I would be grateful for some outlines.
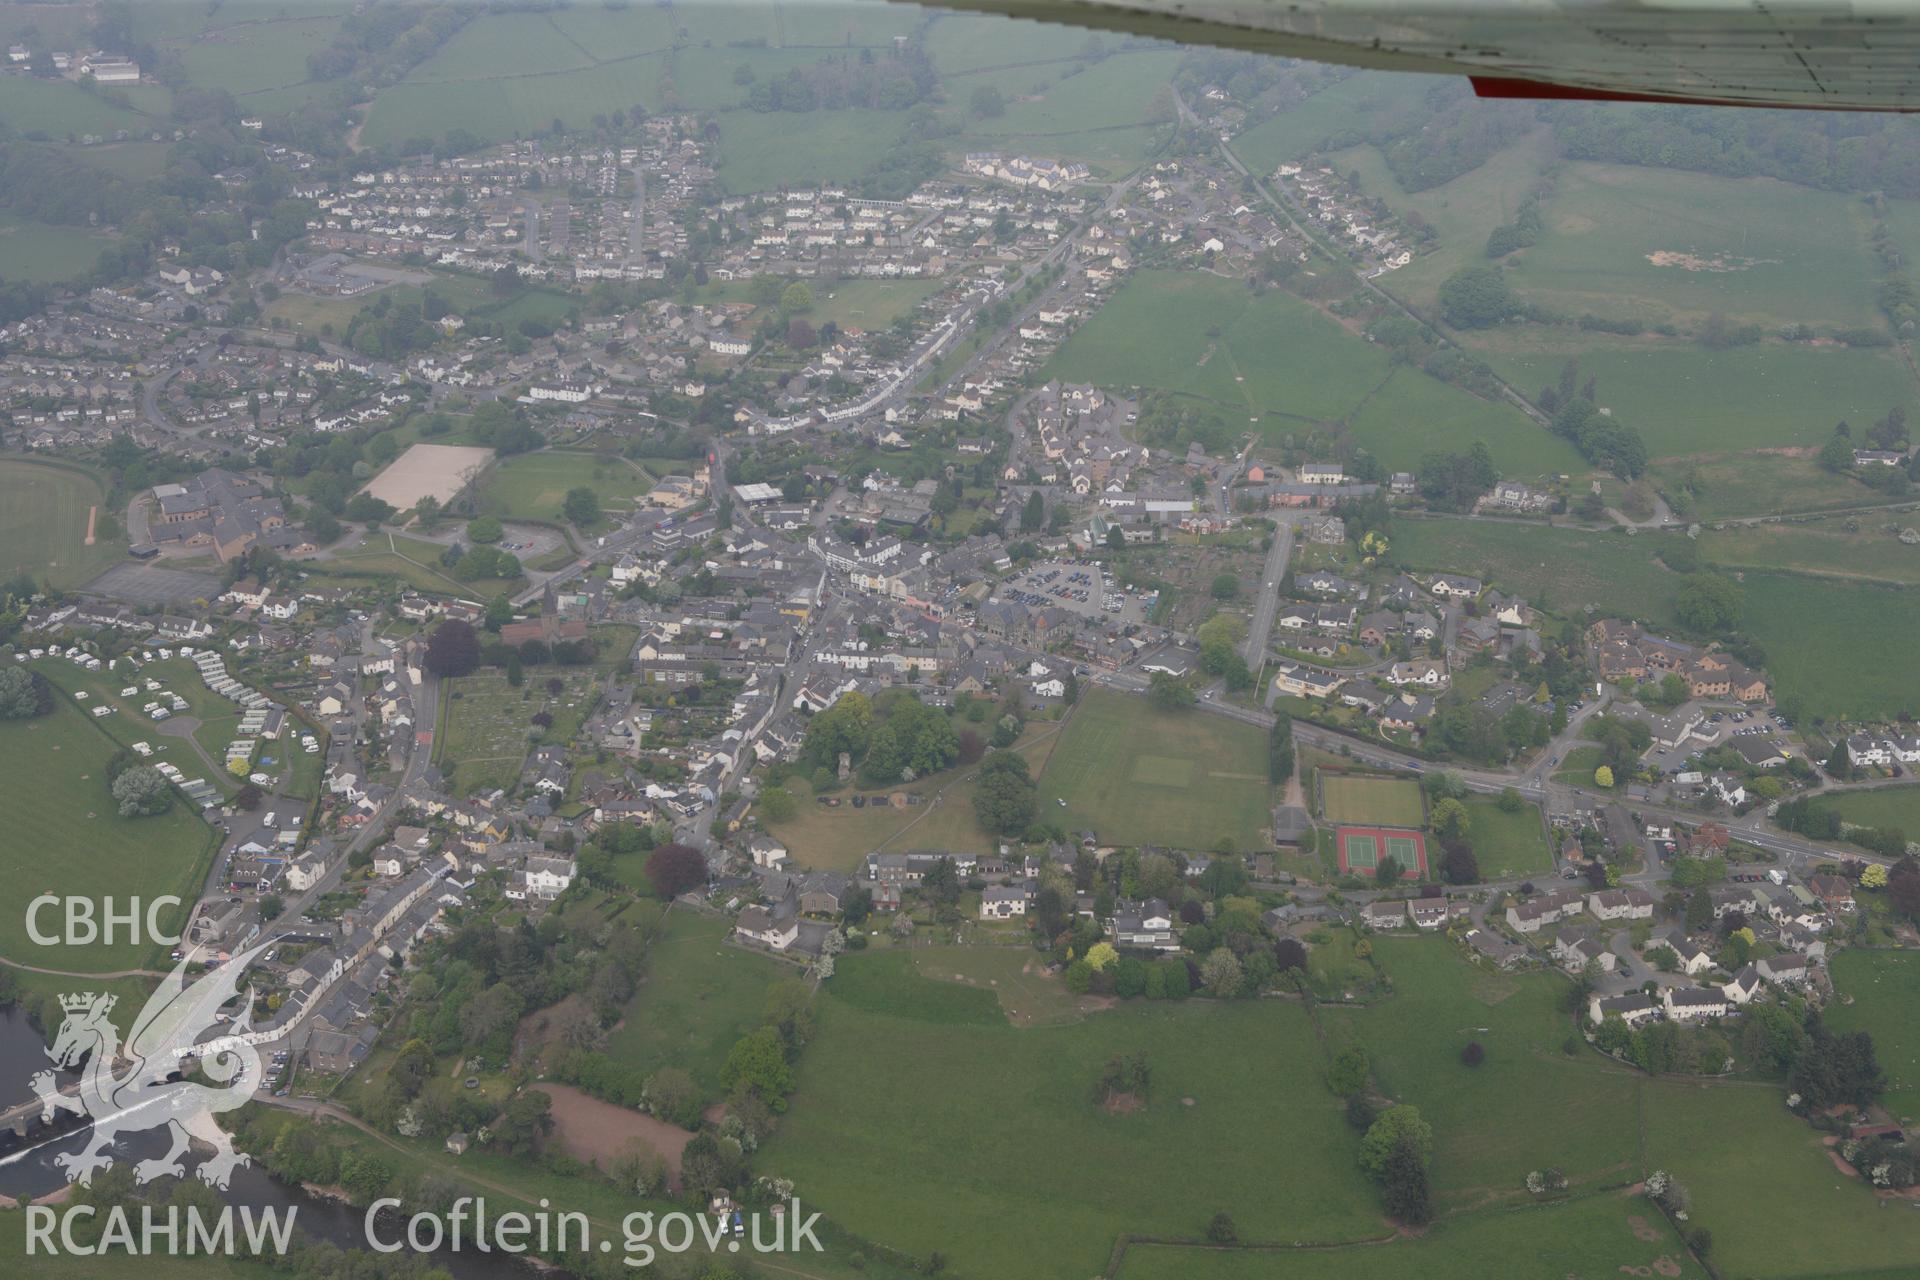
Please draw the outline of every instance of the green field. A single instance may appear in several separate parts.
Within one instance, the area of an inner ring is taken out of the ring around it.
[[[1313,994],[1320,999],[1346,999],[1365,991],[1375,983],[1379,975],[1371,960],[1358,954],[1358,947],[1362,939],[1357,929],[1349,927],[1326,927],[1307,934],[1306,940],[1310,946],[1307,969]],[[1333,831],[1323,829],[1322,834],[1328,842],[1328,859],[1332,859]]]
[[[1681,578],[1651,558],[1656,539],[1516,523],[1450,519],[1398,520],[1394,526],[1394,557],[1409,568],[1477,575],[1550,611],[1566,611],[1591,606],[1602,612],[1638,617],[1653,623],[1668,623]]]
[[[1618,1192],[1603,1192],[1535,1209],[1489,1210],[1450,1217],[1417,1236],[1398,1238],[1387,1244],[1334,1249],[1246,1248],[1225,1251],[1173,1246],[1136,1245],[1128,1248],[1117,1280],[1347,1280],[1358,1275],[1370,1280],[1480,1280],[1513,1274],[1517,1259],[1526,1258],[1526,1274],[1543,1277],[1659,1274],[1696,1280],[1708,1274],[1689,1256],[1665,1216],[1640,1197]]]
[[[815,303],[806,318],[816,326],[832,321],[843,329],[881,330],[902,316],[911,314],[920,303],[943,287],[944,281],[936,278],[890,280],[847,279],[811,282]],[[751,282],[744,278],[733,281],[716,281],[695,292],[695,297],[704,304],[751,302]],[[762,307],[739,322],[737,327],[743,330],[752,329],[763,315],[775,313],[778,308]]]
[[[1353,74],[1343,78],[1234,138],[1233,149],[1256,175],[1266,179],[1284,161],[1298,160],[1312,152],[1349,146],[1376,132],[1399,132],[1428,114],[1427,95],[1446,81],[1433,76]]]
[[[104,250],[115,241],[113,237],[91,232],[83,227],[54,225],[6,216],[0,218],[0,278],[40,281],[63,281],[81,276],[92,270]]]
[[[234,737],[241,716],[236,705],[207,687],[190,661],[180,658],[147,664],[137,672],[89,672],[62,658],[47,657],[29,665],[68,693],[85,694],[83,712],[101,704],[115,708],[115,714],[95,720],[100,729],[121,746],[143,741],[153,748],[149,763],[171,762],[189,778],[202,778],[227,793],[237,789],[238,783],[224,767],[225,749]],[[159,682],[166,693],[177,694],[188,703],[188,710],[163,721],[153,721],[144,711],[145,704],[160,695],[144,689],[147,678]],[[177,731],[190,721],[198,722],[188,737],[162,732],[163,727]],[[137,694],[121,697],[120,690],[137,686]]]
[[[1070,26],[1036,22],[1021,22],[1013,26],[995,22],[981,22],[968,15],[941,12],[937,16],[926,38],[927,51],[944,76],[968,75],[1005,67],[1009,63],[1046,63],[1067,64],[1082,57],[1088,42],[1088,32]]]
[[[1493,798],[1471,795],[1463,801],[1471,820],[1468,841],[1474,849],[1482,880],[1490,880],[1549,873],[1553,866],[1552,853],[1547,843],[1538,807],[1530,804],[1511,814],[1501,810]]]
[[[1324,803],[1324,817],[1328,822],[1341,825],[1419,828],[1425,823],[1425,807],[1419,784],[1412,780],[1345,775],[1322,770],[1318,775]]]
[[[548,12],[500,13],[466,25],[409,77],[417,83],[470,80],[488,80],[566,72],[592,66],[598,59],[562,30]],[[624,41],[643,35],[664,48],[668,35],[658,20],[645,24],[637,14],[620,33]]]
[[[1581,474],[1590,469],[1573,448],[1509,404],[1491,402],[1411,368],[1399,368],[1365,400],[1351,420],[1349,436],[1391,469],[1417,470],[1426,454],[1433,451],[1465,452],[1477,441],[1485,441],[1502,476],[1529,481],[1545,474]]]
[[[1384,199],[1395,212],[1423,217],[1438,235],[1422,246],[1413,262],[1377,278],[1375,284],[1423,311],[1435,305],[1439,283],[1464,266],[1484,264],[1486,239],[1495,226],[1511,221],[1539,180],[1542,168],[1552,160],[1552,136],[1543,129],[1495,153],[1485,164],[1446,183],[1413,194],[1403,190],[1377,147],[1365,144],[1325,156],[1326,164],[1340,174],[1359,176],[1363,194]]]
[[[714,160],[722,182],[733,191],[858,177],[905,127],[904,113],[854,110],[759,114],[742,108],[749,89],[733,78],[741,67],[757,79],[770,79],[850,49],[881,49],[916,26],[915,16],[884,4],[736,5],[567,7],[550,12],[489,12],[471,21],[399,84],[384,88],[375,97],[362,137],[370,144],[400,144],[463,129],[492,142],[544,133],[556,119],[579,129],[614,111],[712,111],[720,132]]]
[[[653,487],[652,477],[621,459],[602,460],[593,455],[548,450],[503,458],[487,474],[480,486],[479,511],[502,518],[564,523],[563,508],[566,492],[577,487],[592,488],[608,512],[629,511],[638,497]]]
[[[1896,533],[1913,516],[1894,513],[1890,522],[1885,516],[1839,517],[1790,525],[1770,525],[1704,532],[1698,541],[1703,555],[1716,564],[1736,569],[1775,569],[1913,585],[1920,584],[1920,547],[1900,542]]]
[[[1240,283],[1200,272],[1145,271],[1130,277],[1115,296],[1069,338],[1046,368],[1047,376],[1110,387],[1144,386],[1208,397],[1226,411],[1272,412],[1303,420],[1333,420],[1347,415],[1388,378],[1388,358],[1383,350],[1344,330],[1300,300],[1276,290],[1256,298]]]
[[[538,129],[558,118],[579,129],[588,126],[592,116],[662,101],[666,63],[663,55],[637,57],[565,74],[532,74],[493,79],[432,82],[408,81],[384,90],[376,99],[362,137],[370,143],[397,145],[416,139],[433,139],[461,127],[488,141],[503,141]]]
[[[1599,789],[1594,779],[1598,767],[1606,758],[1602,748],[1591,746],[1580,746],[1567,752],[1553,775],[1554,781],[1578,787]]]
[[[768,985],[781,978],[795,976],[798,971],[761,953],[726,945],[732,926],[726,918],[676,910],[668,913],[663,929],[650,945],[646,978],[623,1012],[621,1023],[609,1036],[606,1050],[633,1071],[646,1074],[667,1066],[685,1069],[710,1096],[722,1093],[721,1070],[734,1041],[760,1024]]]
[[[898,809],[882,803],[853,808],[850,793],[842,793],[838,807],[814,803],[809,785],[802,779],[790,779],[786,785],[799,802],[794,816],[774,828],[797,864],[810,868],[851,871],[867,853],[879,849],[940,849],[958,853],[991,854],[997,841],[979,827],[970,802],[976,785],[956,769],[926,776],[909,785],[889,788],[886,793],[906,792],[922,796],[924,804]],[[1030,731],[1015,748],[1029,761],[1030,771],[1040,774],[1058,737],[1056,725]]]
[[[113,104],[100,95],[87,93],[76,82],[9,75],[0,77],[0,117],[14,131],[25,136],[61,140],[85,134],[109,135],[122,131],[142,133],[158,129],[165,119],[164,107],[155,117]],[[149,99],[145,93],[129,93],[128,98],[145,104]]]
[[[1666,1168],[1692,1192],[1692,1219],[1713,1231],[1715,1264],[1723,1276],[1770,1280],[1909,1276],[1920,1253],[1920,1214],[1901,1202],[1879,1200],[1858,1179],[1842,1175],[1831,1162],[1818,1132],[1784,1109],[1779,1087],[1702,1087],[1665,1080],[1647,1086],[1641,1122],[1646,1168]]]
[[[267,304],[262,313],[270,320],[283,320],[296,329],[321,330],[330,325],[334,333],[343,334],[356,315],[383,300],[392,305],[407,303],[419,305],[429,288],[463,317],[486,319],[509,327],[529,317],[557,324],[580,299],[556,288],[526,287],[506,299],[493,292],[489,284],[475,276],[445,271],[430,271],[430,284],[395,284],[350,297],[324,296],[287,291]],[[453,442],[453,436],[440,442]]]
[[[1873,720],[1920,713],[1920,687],[1910,675],[1920,664],[1920,591],[1777,573],[1744,573],[1745,606],[1741,625],[1764,647],[1776,699],[1797,699],[1804,708],[1831,716]]]
[[[84,165],[137,181],[159,176],[168,163],[171,147],[169,143],[131,141],[76,149],[70,154]]]
[[[1427,451],[1466,448],[1477,440],[1487,441],[1503,474],[1520,477],[1587,470],[1575,451],[1507,405],[1489,402],[1409,368],[1393,369],[1385,352],[1287,293],[1272,291],[1256,297],[1235,281],[1200,272],[1147,271],[1136,274],[1061,347],[1047,367],[1047,376],[1110,387],[1145,386],[1209,399],[1230,425],[1244,412],[1266,434],[1283,434],[1306,422],[1344,422],[1350,439],[1395,468],[1417,468]]]
[[[935,981],[991,990],[998,1002],[1001,1015],[1014,1026],[1036,1026],[1079,1021],[1100,1005],[1099,999],[1075,996],[1058,976],[1047,971],[1047,959],[1026,946],[973,946],[918,946],[911,951],[918,974]]]
[[[236,26],[209,33],[182,44],[179,54],[188,79],[199,87],[223,89],[240,99],[308,85],[307,56],[325,47],[341,26],[339,17],[305,17],[291,20]],[[242,101],[243,107],[265,106],[264,102]]]
[[[1467,964],[1454,946],[1442,938],[1374,937],[1374,957],[1393,982],[1393,996],[1360,1010],[1323,1010],[1331,1034],[1355,1037],[1367,1046],[1379,1085],[1393,1098],[1417,1105],[1436,1133],[1431,1171],[1439,1210],[1525,1200],[1524,1179],[1528,1170],[1559,1167],[1579,1190],[1630,1181],[1636,1176],[1637,1137],[1623,1117],[1632,1117],[1644,1077],[1615,1069],[1587,1048],[1570,1058],[1560,1050],[1572,1023],[1557,1008],[1565,983],[1556,973],[1492,976]],[[1487,1055],[1479,1067],[1463,1066],[1458,1055],[1469,1039],[1482,1043]]]
[[[1828,1006],[1826,1018],[1836,1030],[1864,1030],[1872,1033],[1880,1066],[1887,1075],[1889,1088],[1882,1099],[1892,1114],[1909,1122],[1920,1115],[1920,951],[1868,951],[1847,949],[1832,957],[1829,968],[1835,989],[1844,999]]]
[[[29,900],[44,893],[95,900],[96,918],[104,913],[109,895],[121,911],[134,896],[145,902],[171,893],[188,905],[163,914],[169,931],[177,929],[197,896],[212,847],[212,833],[177,792],[170,810],[158,816],[122,819],[109,792],[104,770],[117,745],[65,696],[56,695],[55,710],[46,717],[0,722],[0,813],[5,813],[10,838],[0,844],[0,878],[13,909],[0,913],[0,948],[9,959],[53,969],[101,973],[146,966],[167,948],[128,940],[123,929],[110,944],[41,946],[29,939],[24,907]],[[39,921],[43,933],[61,933],[56,910]]]
[[[942,286],[942,281],[932,278],[897,281],[873,280],[845,280],[829,283],[816,282],[814,286],[815,303],[807,318],[816,325],[832,321],[844,328],[875,330],[884,328],[900,317],[911,313],[918,305]]]
[[[1810,457],[1738,453],[1712,457],[1676,458],[1657,464],[1648,473],[1658,488],[1670,496],[1683,487],[1694,493],[1692,516],[1703,521],[1732,517],[1865,505],[1877,496],[1853,479],[1823,470]]]
[[[1528,331],[1472,337],[1468,344],[1527,396],[1554,382],[1567,358],[1577,356],[1581,378],[1595,378],[1598,403],[1643,432],[1651,457],[1716,454],[1780,446],[1817,447],[1830,437],[1837,420],[1871,424],[1899,404],[1913,417],[1919,411],[1911,375],[1893,351],[1768,341],[1718,352],[1681,341],[1615,339],[1593,334],[1545,335]]]
[[[1913,588],[1787,573],[1746,570],[1740,575],[1745,601],[1740,627],[1762,645],[1777,697],[1798,701],[1807,713],[1872,719],[1920,711],[1920,693],[1905,675],[1920,658],[1920,631],[1912,623],[1920,613],[1920,593]],[[1474,573],[1548,610],[1564,612],[1589,606],[1601,615],[1633,616],[1656,626],[1674,625],[1673,602],[1683,579],[1658,562],[1659,538],[1505,523],[1458,520],[1402,520],[1395,524],[1394,553],[1409,568]]]
[[[1278,1002],[1134,1003],[1072,1024],[1027,1028],[1008,1026],[991,991],[919,977],[907,952],[846,955],[820,999],[819,1031],[799,1063],[797,1094],[762,1159],[852,1232],[916,1257],[942,1252],[955,1274],[1081,1280],[1102,1270],[1117,1234],[1197,1236],[1215,1211],[1228,1210],[1246,1238],[1340,1241],[1382,1234],[1377,1205],[1353,1158],[1355,1139],[1342,1120],[1340,1105],[1319,1083],[1321,1056],[1302,1006]],[[1089,1099],[1102,1063],[1126,1051],[1146,1053],[1153,1068],[1152,1092],[1144,1110],[1111,1115]],[[1275,1158],[1282,1147],[1313,1158]]]
[[[90,473],[78,468],[11,457],[0,459],[0,571],[8,577],[23,571],[62,587],[80,586],[120,559],[125,554],[125,538],[99,537],[92,547],[85,544],[90,509],[107,503],[106,487]],[[117,514],[101,510],[100,517],[119,525]]]
[[[1814,190],[1763,178],[1737,180],[1665,169],[1579,163],[1567,166],[1545,211],[1546,230],[1537,245],[1513,255],[1512,284],[1525,299],[1573,315],[1692,324],[1715,312],[1776,330],[1787,321],[1846,327],[1884,324],[1874,304],[1876,265],[1866,241],[1868,212],[1858,196]],[[1682,255],[1665,266],[1649,260],[1667,254]]]
[[[725,191],[739,193],[772,190],[787,185],[854,181],[871,165],[876,155],[900,138],[906,121],[901,113],[859,109],[791,115],[738,109],[715,113],[720,133],[713,160],[718,181]]]
[[[1224,836],[1242,851],[1265,846],[1269,821],[1265,734],[1255,727],[1198,712],[1168,713],[1154,711],[1143,698],[1094,689],[1083,696],[1040,778],[1040,817],[1074,830],[1091,829],[1106,843],[1152,843],[1184,849],[1212,848]]]
[[[1847,821],[1868,826],[1889,826],[1898,827],[1909,833],[1909,839],[1920,839],[1920,785],[1903,785],[1893,787],[1833,793],[1820,798],[1820,806],[1839,812]]]
[[[1182,56],[1177,50],[1119,53],[1102,59],[1047,86],[1042,92],[1009,102],[1003,115],[989,119],[966,118],[965,132],[948,149],[958,152],[996,150],[1077,158],[1110,173],[1131,169],[1145,159],[1156,138],[1166,132],[1165,123],[1152,118],[1152,99],[1169,81]],[[1004,61],[1027,61],[1018,55],[1005,57]]]

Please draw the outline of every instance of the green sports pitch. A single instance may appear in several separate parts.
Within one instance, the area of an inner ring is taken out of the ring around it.
[[[1425,822],[1424,802],[1419,784],[1410,778],[1345,774],[1324,769],[1318,771],[1323,815],[1331,823],[1358,827],[1379,826],[1418,828]]]
[[[1416,831],[1370,828],[1342,827],[1337,830],[1339,867],[1342,874],[1367,875],[1375,871],[1383,858],[1390,857],[1406,871],[1426,879],[1428,868],[1423,833]]]

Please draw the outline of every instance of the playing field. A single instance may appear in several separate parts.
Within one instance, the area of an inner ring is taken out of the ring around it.
[[[548,450],[505,458],[485,475],[479,495],[479,510],[501,518],[555,522],[564,520],[563,507],[567,493],[578,486],[592,489],[606,511],[619,512],[630,510],[637,497],[653,487],[654,477],[619,457],[603,460],[590,454]]]
[[[1353,825],[1417,828],[1423,825],[1425,818],[1424,800],[1417,782],[1406,779],[1351,775],[1323,770],[1318,772],[1324,816],[1328,822]]]
[[[1380,828],[1370,829],[1340,827],[1337,833],[1340,870],[1342,874],[1372,875],[1384,859],[1390,858],[1402,868],[1403,874],[1411,874],[1420,879],[1428,878],[1428,869],[1423,833]]]
[[[10,577],[23,571],[62,587],[76,587],[125,557],[125,538],[102,536],[107,520],[118,530],[116,514],[99,509],[95,522],[95,542],[88,546],[89,515],[107,503],[106,487],[85,471],[15,458],[0,459],[0,575]]]
[[[37,946],[28,935],[25,906],[41,893],[92,900],[96,916],[103,916],[109,895],[123,912],[129,899],[175,895],[188,905],[195,901],[212,847],[211,831],[177,792],[169,811],[153,817],[120,818],[105,778],[105,765],[117,747],[71,700],[57,694],[54,712],[44,717],[0,722],[0,814],[4,814],[8,838],[0,841],[0,896],[11,908],[0,913],[0,955],[27,964],[66,971],[107,972],[145,966],[164,956],[165,948],[127,939],[123,928],[111,944]],[[169,932],[181,925],[186,907],[162,913]],[[40,919],[41,933],[63,932],[54,915]]]
[[[1821,807],[1834,810],[1849,822],[1878,827],[1898,827],[1908,833],[1909,840],[1920,839],[1920,785],[1911,784],[1851,791],[1823,796],[1820,801]]]
[[[402,511],[409,510],[426,497],[432,497],[444,505],[465,489],[494,456],[491,448],[418,443],[411,446],[364,487],[364,491]]]
[[[1265,847],[1270,789],[1265,775],[1266,735],[1256,727],[1196,711],[1168,713],[1154,711],[1144,698],[1091,689],[1076,708],[1040,779],[1040,820],[1059,822],[1070,830],[1093,829],[1103,842],[1127,844],[1152,843],[1183,849],[1209,849],[1226,837],[1240,850]]]
[[[1548,845],[1538,807],[1529,803],[1514,813],[1504,812],[1492,797],[1469,796],[1463,802],[1470,820],[1468,842],[1474,851],[1482,880],[1491,880],[1550,872],[1553,866],[1552,853]],[[1591,785],[1592,771],[1589,767],[1584,778],[1585,784]]]

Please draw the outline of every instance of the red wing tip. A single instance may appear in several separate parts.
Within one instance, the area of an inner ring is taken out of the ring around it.
[[[1478,97],[1489,99],[1514,99],[1768,108],[1912,113],[1920,108],[1908,105],[1823,104],[1798,100],[1729,99],[1680,94],[1668,95],[1575,86],[1508,76],[1470,75],[1469,79]]]

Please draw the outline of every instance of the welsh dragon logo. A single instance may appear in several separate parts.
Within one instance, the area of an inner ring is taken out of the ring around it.
[[[116,997],[89,992],[61,997],[65,1017],[48,1055],[58,1067],[73,1069],[85,1062],[77,1093],[61,1092],[53,1070],[38,1072],[30,1083],[42,1102],[43,1120],[64,1109],[94,1121],[84,1149],[55,1157],[68,1181],[88,1185],[95,1171],[113,1165],[110,1149],[121,1134],[168,1127],[172,1145],[164,1155],[135,1164],[135,1179],[142,1184],[162,1176],[184,1176],[183,1159],[195,1138],[214,1150],[198,1167],[197,1176],[210,1185],[225,1190],[235,1167],[249,1163],[214,1120],[214,1115],[246,1104],[265,1077],[250,1033],[251,986],[228,1034],[201,1040],[218,1023],[217,1012],[238,993],[238,980],[264,943],[233,957],[189,986],[184,983],[185,958],[147,1001],[124,1044],[109,1017]],[[187,1071],[197,1061],[199,1074],[222,1083],[212,1086],[191,1079],[168,1080],[170,1073]]]

